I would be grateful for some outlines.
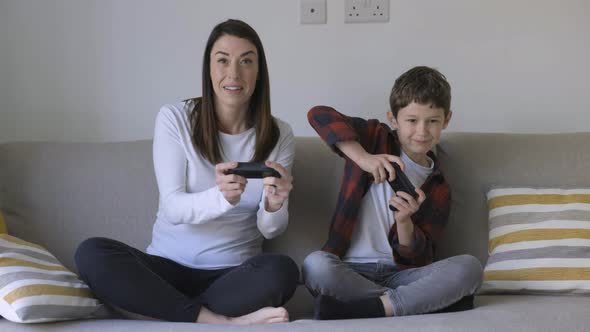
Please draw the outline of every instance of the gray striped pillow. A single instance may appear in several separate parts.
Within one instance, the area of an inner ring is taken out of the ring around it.
[[[480,293],[574,294],[579,293],[590,293],[590,189],[565,189],[499,188],[488,191],[489,223],[489,257],[484,270],[484,278]]]
[[[51,254],[45,249],[39,246],[5,234],[0,234],[0,315],[11,321],[21,323],[33,323],[74,319],[87,317],[94,313],[101,305],[93,296],[87,285],[78,279],[77,275],[67,269]]]

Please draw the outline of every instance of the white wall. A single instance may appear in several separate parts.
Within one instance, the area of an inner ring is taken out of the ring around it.
[[[152,137],[153,122],[160,105],[200,94],[201,57],[207,36],[214,25],[227,18],[240,18],[251,24],[261,36],[269,59],[273,113],[291,123],[297,136],[315,135],[307,123],[306,112],[314,104],[329,104],[348,114],[385,119],[389,93],[395,78],[410,67],[423,64],[437,67],[447,76],[453,88],[453,121],[449,127],[451,131],[552,132],[588,131],[590,100],[587,96],[590,76],[590,2],[585,0],[507,0],[485,1],[463,0],[391,0],[390,22],[385,24],[343,24],[343,0],[328,0],[328,25],[298,25],[299,0],[174,0],[0,0],[0,141],[32,140],[110,141],[143,139]]]

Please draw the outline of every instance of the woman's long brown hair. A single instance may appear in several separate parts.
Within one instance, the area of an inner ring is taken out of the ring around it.
[[[208,39],[203,57],[202,84],[202,97],[186,100],[185,102],[191,103],[193,107],[189,116],[192,132],[192,140],[196,150],[213,165],[222,162],[222,148],[219,143],[218,131],[219,127],[214,105],[214,92],[211,80],[210,67],[210,53],[215,42],[224,35],[229,35],[248,40],[256,47],[258,54],[258,76],[254,92],[250,100],[247,119],[249,127],[254,127],[256,132],[255,151],[251,161],[262,162],[266,160],[278,141],[280,134],[279,127],[271,114],[269,78],[265,54],[261,41],[255,30],[243,21],[230,19],[215,26]]]

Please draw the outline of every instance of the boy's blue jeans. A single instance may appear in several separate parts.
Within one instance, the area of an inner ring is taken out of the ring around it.
[[[394,265],[375,263],[350,263],[344,262],[336,255],[322,251],[316,251],[307,256],[302,267],[303,278],[307,287],[314,296],[321,294],[332,296],[344,301],[348,300],[372,297],[378,297],[387,294],[393,305],[395,316],[400,316],[433,312],[444,308],[456,302],[463,297],[474,293],[480,285],[483,273],[481,263],[475,257],[468,255],[460,255],[441,260],[423,267],[400,270]]]

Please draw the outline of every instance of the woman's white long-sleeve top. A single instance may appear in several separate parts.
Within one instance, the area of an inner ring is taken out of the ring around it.
[[[160,195],[156,221],[153,228],[152,241],[146,250],[150,254],[168,258],[188,267],[203,269],[219,269],[238,265],[247,259],[261,252],[263,238],[273,238],[285,230],[288,223],[288,201],[276,212],[267,212],[264,207],[264,191],[261,179],[248,179],[246,189],[237,205],[232,205],[224,198],[215,181],[215,166],[201,156],[193,146],[189,119],[192,103],[180,103],[161,107],[156,119],[153,147],[154,168]],[[253,127],[235,136],[219,132],[219,141],[222,148],[223,161],[248,161],[253,157],[256,134]],[[280,137],[268,159],[279,163],[291,172],[295,151],[293,131],[287,123],[275,118],[280,130]]]

